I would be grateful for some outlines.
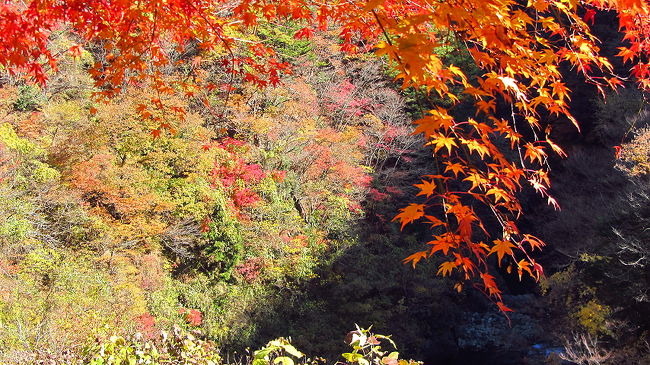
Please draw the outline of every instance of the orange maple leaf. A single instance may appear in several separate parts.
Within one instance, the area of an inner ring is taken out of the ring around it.
[[[424,217],[431,226],[432,228],[438,226],[445,226],[446,224],[441,220],[433,216],[427,215],[424,216]]]
[[[417,196],[424,195],[426,195],[427,198],[434,194],[436,189],[436,185],[433,181],[429,182],[421,179],[422,183],[423,184],[414,184],[414,186],[420,188],[421,191],[417,194]]]
[[[518,274],[520,281],[522,278],[523,271],[526,271],[532,277],[534,277],[533,272],[532,272],[530,263],[524,259],[521,259],[517,264]]]
[[[480,276],[483,281],[484,286],[488,291],[489,295],[499,297],[501,292],[496,283],[493,276],[487,273],[481,273]]]
[[[413,254],[404,259],[403,262],[405,264],[411,262],[413,268],[415,268],[417,263],[422,259],[426,259],[428,255],[428,251],[421,251]]]
[[[424,215],[424,211],[425,205],[423,204],[419,204],[411,203],[410,205],[404,208],[400,209],[400,213],[395,216],[392,221],[396,221],[398,220],[402,223],[401,228],[402,230],[405,225],[410,223],[420,218]]]
[[[512,248],[517,247],[510,242],[511,241],[501,240],[494,240],[494,246],[490,249],[489,254],[490,255],[494,253],[497,253],[498,259],[498,263],[500,264],[502,259],[505,254],[511,255],[512,257],[513,253]]]
[[[541,247],[545,246],[545,243],[536,237],[529,234],[524,234],[524,238],[523,242],[527,242],[530,244],[532,251],[536,248],[540,249],[541,251]]]
[[[513,312],[513,310],[504,305],[504,303],[500,301],[496,303],[497,305],[497,306],[501,312]]]
[[[528,143],[523,146],[526,148],[525,154],[525,158],[529,159],[532,163],[533,162],[537,160],[541,165],[543,163],[543,159],[547,156],[542,146],[536,146],[531,143]]]
[[[445,162],[446,168],[445,167],[445,172],[451,171],[454,175],[457,178],[459,173],[464,173],[466,168],[462,165],[458,163],[454,163],[447,161],[449,162]]]
[[[433,254],[438,251],[442,251],[446,256],[449,250],[458,246],[454,239],[447,234],[442,236],[435,236],[434,235],[435,239],[426,243],[433,246],[430,251],[430,254]]]

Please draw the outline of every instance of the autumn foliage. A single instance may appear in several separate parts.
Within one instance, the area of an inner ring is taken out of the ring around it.
[[[504,312],[509,310],[502,302],[490,260],[518,274],[538,279],[544,275],[532,252],[545,246],[542,240],[519,230],[517,221],[523,213],[518,196],[524,189],[533,189],[551,205],[560,207],[550,193],[548,155],[565,153],[553,140],[553,126],[545,117],[557,116],[579,128],[567,105],[572,97],[560,69],[572,68],[600,90],[621,86],[626,75],[614,75],[611,62],[604,56],[590,26],[606,13],[617,14],[623,43],[617,55],[630,67],[630,74],[642,88],[650,89],[650,6],[643,0],[532,0],[525,2],[506,0],[416,1],[383,0],[314,2],[307,0],[269,1],[90,1],[59,1],[37,0],[28,2],[4,2],[0,7],[0,64],[11,73],[24,75],[45,86],[62,55],[51,53],[47,42],[61,30],[73,34],[79,41],[67,51],[77,57],[85,49],[103,49],[103,57],[90,66],[99,99],[118,96],[127,86],[149,86],[155,93],[136,107],[141,119],[149,121],[154,138],[176,130],[167,116],[185,117],[184,108],[166,103],[170,95],[182,95],[207,105],[215,119],[223,118],[223,109],[209,101],[206,91],[221,90],[223,103],[229,104],[235,79],[261,86],[278,85],[282,75],[292,71],[264,41],[250,36],[258,24],[292,21],[305,25],[294,34],[298,38],[308,38],[318,31],[335,28],[342,40],[341,49],[348,52],[371,52],[390,60],[404,89],[413,88],[421,97],[434,96],[445,101],[448,105],[421,111],[414,129],[432,149],[437,168],[416,185],[424,201],[407,205],[395,218],[403,227],[418,220],[432,226],[427,248],[404,259],[413,265],[435,254],[445,258],[438,271],[442,276],[456,275],[483,290]],[[268,174],[254,165],[235,159],[228,165],[215,166],[212,176],[230,191],[237,207],[252,206],[259,198],[245,183],[258,182]],[[340,174],[358,176],[355,170],[334,158],[326,144],[309,145],[317,172],[337,170]],[[449,63],[444,56],[449,48],[465,47],[478,71],[478,77],[468,77],[471,71]],[[126,214],[151,201],[141,195],[142,201],[130,201],[128,190],[117,197],[101,191],[102,202],[108,199]],[[470,98],[475,106],[475,116],[464,119],[453,118],[453,108],[464,98]],[[357,116],[373,106],[360,98],[345,106],[344,115]],[[351,84],[344,83],[330,94],[332,106],[352,91]],[[204,67],[220,67],[224,76],[217,81],[205,77]],[[102,164],[102,154],[84,163],[90,170]],[[73,177],[81,185],[92,186],[92,181]],[[327,132],[328,138],[346,138],[335,133]],[[350,179],[350,184],[364,184],[361,180]],[[304,173],[307,179],[314,173],[308,169]],[[245,182],[235,188],[234,180]],[[487,229],[496,225],[500,231]]]

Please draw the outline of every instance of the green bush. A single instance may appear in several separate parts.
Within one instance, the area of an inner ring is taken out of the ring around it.
[[[221,357],[215,345],[210,342],[198,339],[193,335],[174,329],[171,333],[163,332],[157,344],[150,341],[143,341],[142,336],[137,335],[129,339],[118,336],[112,336],[107,342],[88,348],[87,352],[90,358],[89,365],[101,365],[170,364],[183,364],[212,365],[221,364]]]
[[[160,337],[155,341],[144,341],[141,335],[136,335],[129,338],[113,336],[104,342],[87,348],[86,355],[90,360],[89,365],[174,364],[229,365],[288,365],[303,364],[315,365],[323,362],[323,359],[310,359],[292,345],[289,339],[279,338],[271,341],[251,355],[225,360],[213,342],[200,339],[179,329],[175,328],[171,333],[162,332]],[[398,352],[394,351],[389,352],[381,347],[383,341],[395,347],[394,343],[389,336],[373,334],[370,330],[358,328],[348,334],[346,341],[351,348],[351,352],[343,353],[342,357],[350,364],[367,365],[419,365],[423,363],[417,361],[400,359]]]
[[[259,37],[270,42],[272,46],[283,59],[285,61],[291,62],[304,55],[310,54],[313,59],[314,55],[310,53],[313,51],[311,42],[308,40],[304,40],[294,39],[294,33],[303,27],[299,24],[294,23],[290,23],[283,26],[265,24],[258,27],[257,32]]]
[[[243,239],[240,232],[240,226],[239,222],[231,217],[226,210],[225,204],[216,208],[215,212],[212,216],[212,221],[209,225],[209,231],[205,234],[208,242],[205,250],[208,256],[211,260],[219,277],[225,280],[229,280],[235,267],[240,261],[243,251]]]
[[[13,104],[13,108],[17,111],[35,111],[39,109],[43,101],[43,96],[40,90],[34,86],[30,86],[26,85],[19,88],[19,94],[17,98]]]

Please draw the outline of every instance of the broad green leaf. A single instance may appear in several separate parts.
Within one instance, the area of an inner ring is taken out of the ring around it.
[[[305,355],[304,354],[296,349],[293,345],[286,343],[283,347],[284,350],[291,355],[292,355],[298,358],[300,358]]]
[[[277,357],[273,362],[274,364],[289,365],[294,365],[294,361],[291,358],[284,356],[280,357]]]

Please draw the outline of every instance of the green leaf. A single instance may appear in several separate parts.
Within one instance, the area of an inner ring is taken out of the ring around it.
[[[348,361],[353,362],[357,362],[359,358],[363,358],[363,355],[362,355],[358,353],[343,353],[342,356]]]
[[[268,365],[269,362],[267,360],[261,359],[254,359],[252,363],[252,365]]]
[[[255,351],[254,355],[254,359],[263,359],[267,360],[268,359],[268,355],[274,351],[275,349],[268,347]]]
[[[299,351],[292,345],[287,343],[288,344],[283,345],[283,349],[288,353],[298,358],[300,358],[305,355]]]
[[[397,347],[395,343],[390,337],[391,336],[378,335],[376,335],[374,336],[380,339],[387,340],[394,348],[398,348]]]
[[[294,365],[294,361],[291,358],[284,356],[280,357],[277,357],[273,362],[274,364],[289,365]]]

